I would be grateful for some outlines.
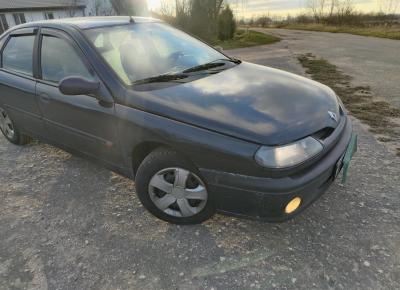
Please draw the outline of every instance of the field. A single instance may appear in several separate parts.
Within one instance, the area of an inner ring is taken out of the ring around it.
[[[292,29],[299,30],[303,30],[318,31],[336,33],[346,33],[358,35],[384,38],[395,39],[400,40],[400,25],[392,26],[381,26],[363,27],[341,26],[329,26],[321,24],[290,24],[283,26],[278,27],[280,28]]]
[[[272,44],[280,41],[280,38],[275,36],[254,31],[249,30],[239,29],[232,40],[223,41],[219,41],[214,44],[220,46],[224,49],[233,49],[238,48],[249,47],[253,46],[260,45]]]

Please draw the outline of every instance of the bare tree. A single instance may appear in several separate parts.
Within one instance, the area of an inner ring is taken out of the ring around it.
[[[94,15],[97,16],[107,16],[114,15],[115,13],[111,4],[108,0],[107,1],[103,0],[93,0]]]
[[[352,20],[351,17],[354,13],[354,0],[308,0],[308,7],[313,17],[315,22],[319,23],[323,22],[331,24],[333,23],[337,24],[341,24],[346,21],[348,22]]]
[[[74,17],[79,9],[78,10],[80,2],[79,0],[64,0],[65,10],[68,16],[70,17]]]
[[[400,1],[398,0],[377,0],[380,12],[386,15],[395,15],[400,5]]]
[[[333,17],[333,16],[335,13],[338,6],[338,4],[339,0],[331,0],[330,2],[329,13],[329,17]]]
[[[174,17],[174,13],[175,9],[174,4],[171,0],[161,0],[160,3],[160,14],[164,17]]]
[[[350,17],[354,12],[354,1],[352,0],[338,0],[337,11],[338,18],[343,20],[346,17]]]
[[[311,11],[312,14],[316,21],[317,22],[319,23],[325,14],[325,10],[327,6],[327,0],[308,0],[308,7]]]
[[[175,7],[176,15],[177,17],[183,15],[189,15],[191,10],[191,0],[175,0]]]
[[[136,15],[140,15],[147,11],[147,4],[146,0],[110,0],[111,3],[117,15],[127,15],[131,16]]]
[[[94,0],[95,16],[99,16],[101,12],[100,13],[101,3],[100,1],[102,0]]]
[[[265,27],[270,24],[272,23],[272,19],[270,18],[268,14],[258,17],[255,21],[255,24],[258,26]]]

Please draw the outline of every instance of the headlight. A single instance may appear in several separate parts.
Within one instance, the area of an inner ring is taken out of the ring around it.
[[[284,168],[294,166],[299,164],[311,158],[321,152],[323,148],[322,144],[312,137],[307,137],[294,143],[281,146],[274,147],[270,146],[262,146],[256,153],[255,158],[258,164],[265,167],[272,168]]]

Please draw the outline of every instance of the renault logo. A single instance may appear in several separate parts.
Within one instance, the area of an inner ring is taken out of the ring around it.
[[[328,111],[328,113],[331,119],[332,119],[336,122],[338,122],[337,115],[334,113],[330,111]]]

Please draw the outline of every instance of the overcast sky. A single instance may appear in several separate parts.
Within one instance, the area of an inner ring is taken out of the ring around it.
[[[268,12],[271,14],[281,15],[281,16],[289,14],[296,14],[306,10],[308,0],[226,0],[231,3],[231,5],[235,12],[241,15],[243,14],[247,17],[254,15],[258,15],[263,14]],[[378,12],[378,6],[377,4],[378,0],[353,0],[356,9],[360,11],[369,12],[374,11]]]
[[[237,17],[242,17],[251,18],[249,17],[270,13],[270,15],[285,16],[288,14],[295,15],[301,12],[304,12],[307,5],[308,0],[226,0],[224,1],[229,2],[236,13]],[[359,11],[369,12],[378,11],[378,7],[377,2],[380,0],[352,0],[355,4],[355,8]],[[148,0],[150,9],[157,10],[159,7],[161,0]],[[164,0],[169,1],[175,2],[172,0]]]

